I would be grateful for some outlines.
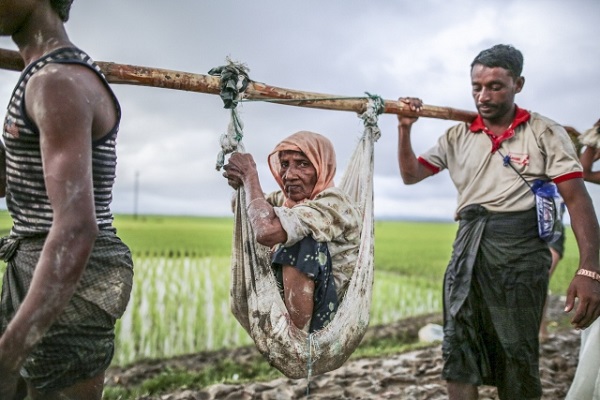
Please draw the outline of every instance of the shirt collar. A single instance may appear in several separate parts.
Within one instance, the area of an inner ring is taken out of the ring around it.
[[[485,125],[482,117],[478,114],[475,120],[471,124],[469,128],[471,132],[475,133],[484,132],[489,136],[492,142],[492,153],[499,149],[501,142],[514,136],[514,132],[517,127],[530,119],[530,113],[526,110],[522,109],[515,105],[515,115],[512,122],[505,132],[498,136],[492,134]]]
[[[518,126],[528,121],[530,117],[530,113],[526,110],[522,109],[515,105],[515,116],[513,121],[510,126],[507,130],[516,128]],[[470,131],[475,133],[483,131],[487,131],[487,128],[484,123],[482,117],[478,114],[474,121],[470,124]]]

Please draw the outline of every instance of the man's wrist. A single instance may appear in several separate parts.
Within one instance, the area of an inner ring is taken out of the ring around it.
[[[585,276],[589,278],[593,279],[599,282],[600,282],[600,275],[598,272],[585,269],[581,268],[582,269],[577,270],[576,275]]]

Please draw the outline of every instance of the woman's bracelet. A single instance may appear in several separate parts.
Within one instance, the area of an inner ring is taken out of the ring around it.
[[[580,275],[588,277],[600,282],[600,274],[594,271],[592,271],[584,269],[579,269],[576,273],[576,275]]]

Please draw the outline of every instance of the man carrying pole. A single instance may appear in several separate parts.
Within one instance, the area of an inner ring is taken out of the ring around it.
[[[457,218],[459,225],[451,259],[444,277],[444,331],[443,348],[444,366],[442,375],[447,382],[449,398],[453,400],[478,399],[478,385],[497,386],[500,399],[539,399],[542,393],[539,372],[539,328],[547,291],[551,258],[547,243],[539,236],[534,194],[530,186],[536,180],[553,181],[566,204],[580,252],[580,266],[567,291],[566,311],[572,311],[577,297],[579,301],[571,321],[574,327],[584,329],[600,315],[599,228],[591,200],[584,184],[582,168],[568,135],[562,126],[541,115],[519,108],[514,102],[515,95],[522,90],[525,80],[521,75],[523,60],[521,52],[509,45],[497,45],[480,53],[471,64],[472,94],[479,114],[472,123],[462,123],[449,129],[434,147],[417,159],[412,148],[409,132],[417,117],[399,117],[399,137],[398,152],[400,172],[405,184],[414,184],[444,169],[448,170],[458,192]],[[422,102],[417,99],[403,99],[414,110],[419,112]]]
[[[71,0],[10,0],[0,2],[0,35],[10,35],[19,48],[25,67],[10,100],[3,133],[6,150],[0,153],[0,160],[6,161],[6,176],[1,185],[6,188],[6,202],[13,221],[10,235],[0,240],[0,257],[7,263],[0,306],[0,399],[58,399],[99,400],[102,396],[105,371],[110,364],[114,353],[114,329],[116,320],[122,315],[128,302],[132,284],[133,268],[130,250],[116,235],[110,206],[116,166],[116,138],[121,115],[118,101],[98,68],[85,53],[72,44],[63,26],[69,15]]]

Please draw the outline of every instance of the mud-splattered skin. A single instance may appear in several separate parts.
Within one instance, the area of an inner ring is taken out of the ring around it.
[[[245,190],[248,215],[253,226],[257,241],[262,244],[270,247],[276,244],[284,242],[286,238],[286,234],[273,210],[273,208],[265,199],[254,160],[251,154],[233,153],[229,160],[228,164],[223,167],[225,171],[223,175],[231,186],[236,189],[243,186]]]
[[[301,272],[291,266],[283,266],[284,302],[289,312],[293,323],[298,328],[308,332],[314,307],[313,297],[315,286],[314,282]]]
[[[83,273],[98,233],[95,212],[91,157],[92,141],[107,133],[116,122],[117,116],[113,101],[104,85],[90,69],[83,66],[55,64],[46,66],[27,83],[25,94],[25,103],[28,115],[39,130],[44,180],[53,215],[53,221],[38,262],[29,291],[17,312],[0,339],[0,398],[10,398],[18,371],[26,356],[40,339],[70,300]],[[72,47],[61,20],[48,1],[2,1],[0,5],[0,34],[11,35],[17,45],[26,65],[51,51],[64,47]],[[102,375],[91,379],[90,389],[84,392],[89,399],[100,398]],[[40,394],[32,392],[32,398],[54,398],[52,393]],[[63,393],[74,395],[68,387]],[[63,396],[62,391],[55,396]]]
[[[250,154],[233,153],[228,164],[224,166],[224,175],[235,189],[240,186],[245,187],[248,216],[255,233],[257,242],[270,247],[280,243],[285,243],[287,235],[271,205],[265,200],[263,191],[259,180],[255,162]],[[283,266],[284,301],[294,325],[300,329],[308,330],[314,306],[313,299],[315,285],[313,280],[303,273],[290,266]],[[295,151],[285,151],[280,154],[281,176],[287,196],[295,202],[300,202],[309,198],[317,180],[317,173],[314,167],[303,153]]]

